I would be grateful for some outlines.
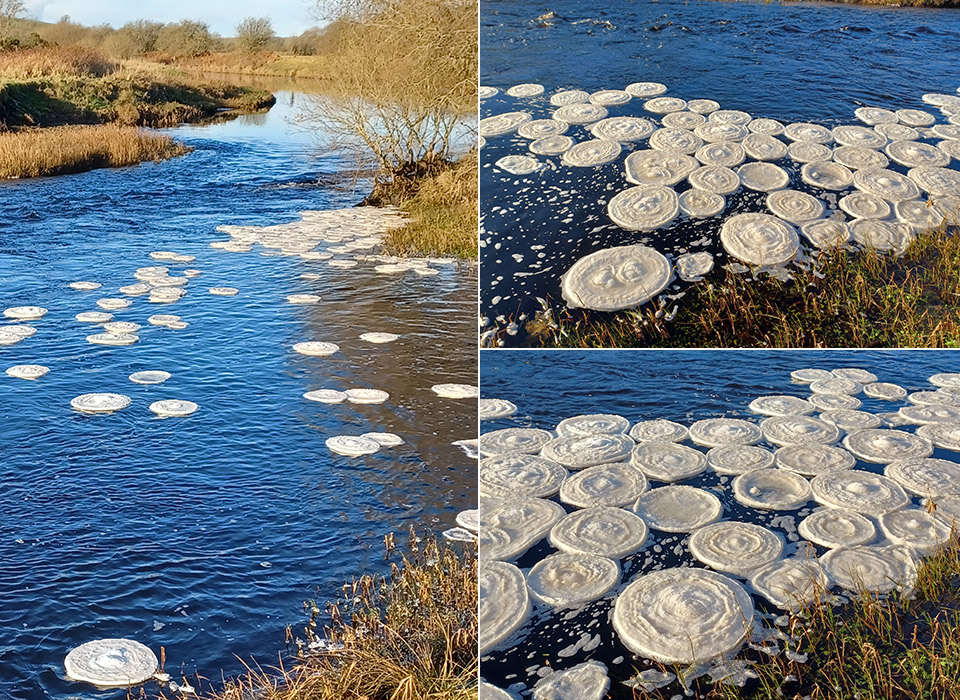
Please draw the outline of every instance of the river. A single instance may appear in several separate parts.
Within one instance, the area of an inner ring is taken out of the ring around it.
[[[440,398],[430,388],[440,382],[476,384],[476,352],[472,318],[477,284],[475,267],[439,264],[437,276],[373,274],[371,262],[352,269],[333,269],[321,261],[214,250],[217,225],[273,225],[298,219],[297,211],[353,207],[370,183],[351,183],[348,160],[324,153],[322,136],[291,125],[308,98],[300,92],[280,91],[270,112],[165,131],[196,149],[184,158],[62,177],[0,183],[0,308],[28,304],[49,308],[34,336],[0,350],[0,368],[29,363],[48,365],[50,374],[32,383],[0,374],[0,563],[0,696],[17,700],[123,698],[126,690],[104,691],[64,679],[63,658],[76,645],[99,637],[131,637],[166,653],[166,671],[207,688],[244,670],[238,658],[275,665],[287,625],[300,630],[303,601],[334,599],[341,584],[362,573],[384,571],[382,537],[416,526],[424,533],[453,527],[457,512],[475,506],[476,464],[452,442],[476,436],[476,402]],[[188,283],[188,295],[174,305],[150,304],[141,296],[115,318],[143,324],[140,343],[125,348],[87,344],[90,327],[73,319],[103,297],[116,297],[138,267],[161,264],[147,256],[157,249],[193,255],[202,274]],[[406,444],[361,459],[334,455],[324,444],[332,435],[395,432]],[[391,395],[383,405],[320,404],[301,397],[309,389],[377,388]],[[89,392],[119,392],[133,398],[131,407],[110,415],[84,415],[70,409],[71,398]],[[201,408],[189,418],[158,419],[146,409],[149,402],[164,398],[194,400]],[[303,340],[335,341],[341,352],[326,358],[299,356],[290,347]],[[169,370],[174,377],[154,387],[133,384],[127,375],[143,369]],[[159,313],[179,314],[190,325],[181,331],[149,326],[145,317]],[[366,331],[397,333],[401,339],[378,346],[358,339]],[[312,306],[286,303],[287,294],[318,293],[323,301]],[[99,291],[80,292],[66,286],[77,279],[104,283]],[[235,298],[207,294],[213,286],[237,287]]]

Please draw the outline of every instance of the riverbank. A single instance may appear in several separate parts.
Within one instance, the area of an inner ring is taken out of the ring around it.
[[[648,307],[612,314],[587,314],[558,307],[526,324],[529,344],[550,347],[955,347],[960,344],[960,240],[946,225],[935,231],[918,236],[901,256],[873,251],[827,251],[819,253],[813,265],[791,268],[791,280],[766,275],[755,276],[720,269],[687,290],[682,298],[659,311]],[[675,317],[670,313],[676,303]]]
[[[391,568],[390,576],[363,576],[343,586],[341,599],[326,607],[331,620],[317,633],[321,611],[314,603],[305,606],[312,615],[302,633],[288,630],[288,638],[295,640],[300,651],[296,665],[281,672],[254,670],[207,697],[211,700],[239,700],[252,697],[273,700],[477,700],[478,659],[478,575],[476,554],[468,547],[455,549],[432,540],[420,543],[412,536],[407,551]],[[393,537],[386,537],[387,557],[393,554]]]

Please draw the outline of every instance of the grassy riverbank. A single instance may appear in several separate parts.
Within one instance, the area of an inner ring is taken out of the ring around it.
[[[0,179],[40,177],[80,172],[100,168],[128,166],[146,161],[160,161],[186,154],[191,149],[166,136],[150,133],[138,128],[115,125],[98,125],[94,126],[68,126],[0,133]]]
[[[742,688],[701,680],[693,684],[699,696],[715,700],[765,700],[774,698],[824,700],[950,700],[960,699],[960,549],[955,541],[921,564],[916,588],[910,598],[893,594],[885,599],[863,592],[839,608],[824,602],[812,605],[799,616],[793,616],[784,631],[795,639],[788,648],[800,656],[790,661],[783,652],[775,656],[746,651],[737,656],[751,660],[751,668],[758,677]],[[671,696],[670,687],[656,693],[635,692],[636,700],[665,700]]]
[[[406,189],[398,190],[382,199],[380,203],[398,204],[414,220],[402,228],[392,230],[386,241],[386,252],[397,255],[453,256],[465,260],[476,260],[478,252],[477,241],[478,219],[478,161],[476,152],[472,152],[442,171],[419,182],[412,194]]]
[[[813,266],[792,270],[793,280],[784,281],[765,275],[756,278],[719,269],[703,281],[692,285],[681,300],[667,304],[667,313],[677,303],[677,315],[669,321],[649,307],[613,314],[594,315],[555,308],[553,325],[537,320],[526,325],[532,345],[570,347],[959,347],[960,343],[960,238],[945,227],[917,238],[900,258],[888,253],[837,251],[820,253]]]
[[[264,700],[476,700],[478,671],[477,560],[471,551],[457,551],[430,540],[419,544],[411,538],[409,552],[391,567],[390,576],[364,576],[343,587],[341,599],[328,607],[331,622],[319,633],[314,632],[321,610],[312,605],[312,618],[305,631],[306,639],[298,662],[290,669],[253,670],[216,693],[205,696],[211,700],[243,700],[254,697]],[[324,651],[308,649],[310,642]],[[392,551],[392,539],[387,542],[388,553]]]

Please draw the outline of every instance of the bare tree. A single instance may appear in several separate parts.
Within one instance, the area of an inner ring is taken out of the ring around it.
[[[26,5],[24,0],[0,0],[0,38],[5,38],[10,36],[16,20],[26,13]]]
[[[305,117],[320,126],[335,148],[349,150],[368,161],[372,158],[379,171],[378,183],[414,180],[444,167],[453,156],[454,136],[475,122],[477,106],[477,0],[344,0],[336,6],[337,32],[334,49],[329,55],[328,84],[324,95],[316,96]]]
[[[257,52],[263,50],[275,35],[271,21],[268,17],[247,17],[236,26],[237,36],[242,49],[248,52]]]

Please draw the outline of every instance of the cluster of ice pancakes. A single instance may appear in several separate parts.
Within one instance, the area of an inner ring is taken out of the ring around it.
[[[761,609],[794,612],[829,590],[909,591],[915,583],[918,563],[948,540],[960,507],[960,373],[940,373],[929,378],[930,388],[911,392],[860,368],[796,369],[791,394],[758,396],[746,405],[744,417],[704,418],[689,424],[652,416],[636,422],[617,414],[572,415],[553,426],[506,427],[480,434],[480,654],[510,648],[532,629],[549,629],[555,638],[573,610],[588,607],[598,625],[610,619],[620,644],[635,655],[666,664],[728,664],[742,645],[772,632],[760,625]],[[481,420],[511,420],[518,406],[504,399],[483,398],[480,404]],[[577,667],[569,680],[588,678],[592,688],[606,687],[605,669]]]
[[[785,123],[722,107],[712,100],[666,97],[667,86],[657,83],[635,83],[622,90],[563,90],[547,96],[542,85],[510,87],[506,111],[480,119],[481,147],[490,139],[511,137],[511,145],[527,151],[501,156],[493,165],[503,187],[518,185],[517,209],[538,208],[537,188],[527,186],[548,171],[579,173],[622,160],[623,185],[614,187],[613,196],[603,195],[609,221],[627,231],[657,232],[681,221],[692,223],[719,218],[715,228],[694,227],[694,238],[717,238],[728,256],[755,269],[778,268],[802,256],[804,244],[818,250],[846,246],[901,252],[920,233],[960,219],[960,95],[926,94],[921,97],[925,109],[858,108],[854,114],[858,123],[827,127],[809,123]],[[661,292],[672,279],[674,267],[688,266],[687,253],[672,261],[654,247],[631,245],[601,249],[580,259],[563,275],[562,293],[569,306],[611,311],[641,305]],[[497,88],[481,87],[481,100],[497,96]]]

